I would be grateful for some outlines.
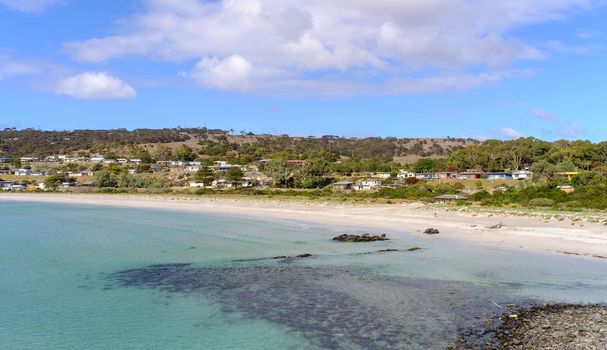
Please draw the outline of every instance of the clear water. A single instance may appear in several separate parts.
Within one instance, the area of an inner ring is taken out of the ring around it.
[[[330,238],[346,230],[298,223],[262,221],[188,213],[89,206],[0,202],[0,349],[346,349],[385,348],[439,349],[455,337],[458,326],[476,321],[489,312],[500,311],[495,304],[530,300],[561,302],[607,302],[607,262],[546,254],[535,254],[459,243],[439,237],[424,237],[393,232],[390,241],[365,244],[347,244],[332,242]],[[310,252],[314,257],[303,259],[271,259],[276,256],[292,256]],[[391,248],[402,251],[379,254],[375,251]],[[422,247],[419,251],[407,252],[410,247]]]

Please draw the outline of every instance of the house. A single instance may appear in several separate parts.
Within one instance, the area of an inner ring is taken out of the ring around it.
[[[387,179],[391,178],[391,173],[387,172],[377,172],[369,174],[370,177],[382,179]]]
[[[140,159],[131,159],[130,162],[134,164],[138,164],[137,165],[142,163],[142,160]]]
[[[201,168],[201,166],[195,165],[190,165],[185,168],[185,170],[188,172],[198,172]]]
[[[42,190],[46,190],[48,187],[43,181],[42,183],[38,183],[37,186],[38,189]]]
[[[489,180],[511,180],[514,178],[513,177],[512,173],[502,172],[495,172],[491,173],[487,173],[486,175],[486,179]]]
[[[45,176],[45,173],[37,171],[34,171],[30,169],[18,169],[14,171],[14,175],[17,176]]]
[[[13,181],[0,181],[0,189],[4,190],[8,190],[14,183]]]
[[[204,188],[205,186],[206,185],[202,182],[191,181],[193,182],[189,182],[189,186],[195,188]]]
[[[26,185],[22,183],[13,183],[9,188],[10,190],[15,191],[21,191],[26,189]]]
[[[457,194],[446,194],[439,196],[435,197],[435,200],[440,203],[445,203],[450,202],[463,200],[467,200],[468,199],[466,196]]]
[[[414,176],[418,179],[434,179],[438,178],[436,174],[432,173],[418,173]]]
[[[21,163],[25,163],[38,162],[39,160],[38,158],[32,157],[21,157],[20,159]]]
[[[532,178],[533,173],[531,171],[527,170],[520,170],[512,173],[512,176],[514,180],[531,180]]]
[[[63,189],[72,187],[76,187],[77,186],[77,182],[75,181],[65,181],[67,182],[62,182],[59,186],[59,188]]]
[[[118,158],[116,161],[120,164],[127,164],[129,161],[127,159],[123,158]]]
[[[137,172],[138,174],[137,169],[128,169],[128,173],[134,175],[132,174],[137,174]]]
[[[437,175],[439,179],[458,179],[458,173],[456,172],[439,172],[435,174]]]
[[[483,177],[483,173],[482,172],[472,171],[469,171],[460,173],[459,172],[458,179],[468,180],[473,179],[480,179]]]
[[[100,163],[104,161],[105,160],[104,156],[98,155],[96,156],[91,158],[90,161],[94,163]]]
[[[10,158],[6,157],[0,157],[0,163],[8,163],[10,162]]]
[[[219,180],[215,180],[211,183],[211,187],[216,188],[228,188],[232,187],[232,185],[229,181],[221,179]]]
[[[575,192],[575,188],[572,186],[565,185],[563,186],[557,186],[557,188],[566,193],[571,193]]]
[[[379,189],[381,186],[381,181],[377,180],[362,180],[357,182],[357,183],[353,185],[353,189],[356,191],[371,191]]]
[[[397,175],[397,179],[415,178],[417,176],[413,173],[407,172],[399,172]]]
[[[334,190],[341,191],[351,190],[353,187],[353,185],[354,183],[350,181],[340,181],[332,184]]]

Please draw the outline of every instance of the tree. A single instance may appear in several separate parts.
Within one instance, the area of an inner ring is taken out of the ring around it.
[[[290,170],[287,165],[285,158],[274,158],[270,162],[266,168],[268,173],[271,177],[273,181],[273,186],[283,185],[286,189],[287,185],[287,182],[290,176]]]
[[[208,186],[209,185],[215,180],[215,176],[213,171],[208,165],[204,165],[195,175],[194,179],[197,181],[201,182]]]
[[[431,158],[420,158],[415,164],[413,168],[414,172],[419,173],[427,173],[434,172],[436,169],[436,162]]]
[[[226,173],[226,179],[231,182],[238,182],[242,180],[244,176],[244,173],[240,167],[234,166],[233,165]]]
[[[55,189],[63,182],[61,177],[60,179],[60,177],[56,175],[51,175],[53,176],[50,176],[45,179],[44,183],[48,188]]]
[[[176,156],[178,160],[183,161],[190,161],[195,160],[196,156],[191,148],[185,145],[182,145],[176,152]]]

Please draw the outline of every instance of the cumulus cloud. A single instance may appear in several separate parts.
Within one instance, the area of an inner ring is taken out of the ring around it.
[[[17,61],[7,57],[0,56],[0,80],[19,75],[25,75],[34,74],[38,72],[39,68],[35,65],[31,63],[22,61]]]
[[[543,121],[547,121],[551,122],[556,121],[558,120],[558,116],[556,114],[539,109],[536,108],[531,111],[531,113],[535,118]]]
[[[516,139],[524,136],[523,135],[523,134],[516,130],[512,128],[508,127],[502,127],[500,131],[502,135],[510,139]]]
[[[509,69],[516,62],[546,58],[542,49],[513,35],[513,29],[548,21],[563,20],[573,11],[590,7],[591,0],[563,0],[541,1],[516,0],[506,1],[480,0],[338,0],[226,0],[214,1],[192,0],[144,0],[145,7],[123,23],[129,23],[115,35],[68,43],[64,45],[75,59],[87,62],[101,62],[130,55],[140,55],[167,61],[182,62],[197,61],[189,75],[204,87],[235,90],[272,91],[290,88],[296,91],[321,84],[341,87],[341,91],[404,93],[418,89],[411,85],[421,81],[432,92],[435,85],[453,87],[457,89],[475,87],[483,83],[494,83],[496,78],[519,75]],[[459,76],[473,78],[460,81],[448,79]]]
[[[51,7],[61,4],[65,2],[65,0],[0,0],[0,4],[17,11],[26,12],[41,12]]]
[[[56,83],[55,93],[83,99],[123,99],[135,97],[136,93],[133,87],[125,83],[118,78],[111,76],[104,72],[86,72],[77,75],[62,79]]]

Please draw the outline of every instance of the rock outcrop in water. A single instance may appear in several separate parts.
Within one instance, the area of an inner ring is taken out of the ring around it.
[[[440,231],[438,229],[434,228],[430,228],[426,229],[423,233],[429,235],[435,235],[440,233]]]
[[[371,235],[368,233],[364,233],[362,234],[344,234],[337,236],[333,238],[334,241],[345,242],[363,242],[384,241],[389,240],[385,234],[377,235]]]

